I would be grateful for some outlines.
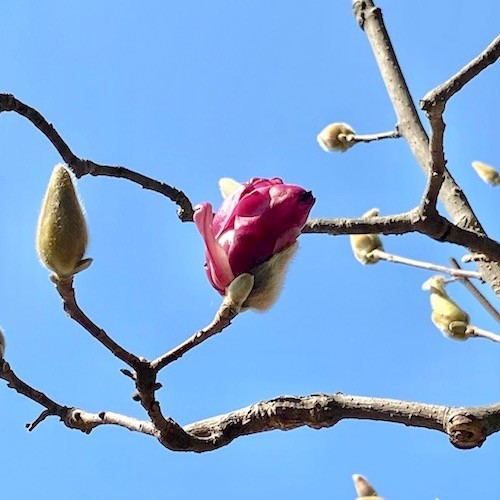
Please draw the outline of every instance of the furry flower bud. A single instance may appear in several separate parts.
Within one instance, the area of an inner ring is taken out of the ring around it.
[[[450,298],[445,290],[444,276],[436,275],[427,280],[422,286],[422,290],[430,291],[430,299],[432,310],[431,319],[435,326],[446,336],[455,340],[466,340],[469,336],[467,332],[470,320],[469,315],[464,311]]]
[[[352,477],[354,484],[356,492],[358,496],[357,500],[367,499],[373,500],[382,498],[377,495],[377,493],[373,487],[368,481],[365,477],[359,474],[353,474]]]
[[[376,255],[371,253],[372,252],[377,249],[384,251],[381,239],[378,234],[354,234],[350,236],[350,242],[355,258],[362,264],[373,264],[381,260]],[[361,218],[364,219],[370,219],[377,216],[379,213],[379,209],[373,208],[364,214]]]
[[[82,259],[86,250],[88,239],[87,227],[83,211],[76,193],[71,174],[64,165],[58,164],[53,170],[42,206],[38,222],[36,245],[40,259],[45,266],[54,272],[55,278],[60,280],[69,278],[90,265],[91,259]]]
[[[253,287],[242,308],[252,308],[262,310],[269,308],[277,299],[284,277],[286,268],[296,249],[295,243],[315,201],[311,193],[296,185],[284,184],[282,180],[277,178],[269,179],[255,178],[244,184],[240,184],[230,179],[222,179],[220,185],[225,201],[214,216],[210,203],[203,203],[195,207],[194,221],[205,242],[206,250],[206,271],[211,284],[223,295],[227,295],[229,285],[241,274],[248,273],[255,277]]]
[[[491,166],[485,163],[478,161],[473,161],[472,166],[483,181],[493,186],[500,185],[500,173],[495,169]]]
[[[355,142],[346,140],[348,135],[354,135],[355,133],[351,126],[345,123],[332,123],[324,128],[317,136],[317,141],[322,149],[328,152],[334,152],[332,151],[342,152],[346,151],[355,144]]]

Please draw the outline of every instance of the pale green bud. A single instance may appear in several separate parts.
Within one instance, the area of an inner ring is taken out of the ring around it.
[[[443,276],[436,275],[427,280],[422,286],[422,290],[430,291],[430,299],[432,310],[431,318],[436,327],[441,330],[444,335],[455,340],[466,340],[469,336],[467,332],[470,321],[469,315],[458,306],[448,295],[445,290],[445,280]]]
[[[350,238],[351,247],[355,257],[359,262],[365,265],[368,264],[374,264],[380,260],[376,254],[372,254],[372,252],[377,249],[384,251],[381,239],[378,234],[352,234]],[[373,208],[365,213],[361,218],[364,219],[369,219],[375,217],[379,214],[379,209]]]
[[[252,290],[254,286],[255,279],[253,275],[248,273],[243,273],[235,278],[231,283],[226,289],[226,297],[235,308],[239,310],[247,299]]]
[[[372,499],[378,495],[375,490],[365,477],[359,474],[353,474],[352,477],[354,484],[355,489],[357,494],[359,498],[364,498],[364,497]]]
[[[489,165],[485,163],[478,161],[473,161],[472,166],[483,181],[493,186],[500,185],[500,173],[496,169]]]
[[[40,259],[45,266],[54,272],[55,278],[59,280],[66,279],[90,265],[92,259],[83,259],[88,241],[87,227],[83,211],[74,187],[72,176],[69,171],[63,164],[58,164],[53,170],[42,206],[38,222],[36,245]]]
[[[355,141],[347,141],[347,135],[354,135],[355,133],[351,126],[345,123],[332,123],[324,128],[317,136],[317,140],[322,149],[328,152],[336,151],[337,152],[344,152],[354,145]]]
[[[275,254],[267,261],[251,270],[250,272],[254,277],[254,284],[251,292],[243,305],[243,309],[250,308],[260,311],[264,311],[270,308],[277,300],[281,291],[286,273],[287,268],[298,248],[298,243],[294,242],[293,244],[284,249],[280,252]]]
[[[5,351],[6,345],[5,335],[4,334],[2,330],[0,328],[0,360],[3,359]]]

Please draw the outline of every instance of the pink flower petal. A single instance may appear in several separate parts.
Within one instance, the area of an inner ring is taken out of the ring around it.
[[[230,266],[228,257],[226,253],[216,240],[213,233],[212,224],[213,218],[212,207],[210,203],[203,203],[195,207],[194,217],[194,221],[205,242],[207,254],[207,271],[213,284],[223,295],[226,288],[232,281],[235,277]]]

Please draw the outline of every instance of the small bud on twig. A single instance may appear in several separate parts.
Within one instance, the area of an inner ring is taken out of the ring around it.
[[[473,161],[472,166],[483,181],[493,186],[500,185],[500,173],[495,169],[491,166],[485,163],[478,161]]]
[[[381,496],[380,498],[377,493],[371,484],[367,480],[364,476],[357,474],[353,474],[352,477],[356,491],[358,496],[356,500],[383,500]]]
[[[437,275],[430,278],[422,285],[422,289],[430,292],[430,300],[432,308],[432,313],[431,318],[436,327],[442,331],[445,336],[455,340],[466,340],[469,336],[467,333],[470,319],[468,314],[459,307],[448,295],[445,290],[445,280],[443,276]]]
[[[361,264],[373,264],[379,261],[380,257],[375,254],[377,253],[371,254],[375,250],[384,250],[382,244],[381,238],[376,234],[354,234],[350,236],[351,246],[355,257]],[[378,215],[379,211],[376,207],[363,214],[361,218],[364,219],[369,219]]]
[[[56,279],[61,280],[69,278],[78,272],[88,267],[92,261],[91,259],[82,259],[86,250],[88,239],[87,227],[83,211],[77,196],[70,172],[64,165],[58,164],[53,170],[44,199],[39,217],[36,242],[37,249],[40,259],[45,266],[54,272]]]
[[[328,152],[344,152],[354,145],[355,141],[347,141],[347,135],[354,135],[355,133],[351,126],[345,123],[332,123],[324,128],[317,136],[317,140],[322,149]]]

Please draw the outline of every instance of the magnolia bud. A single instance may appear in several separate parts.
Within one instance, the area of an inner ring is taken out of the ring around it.
[[[348,135],[354,135],[355,133],[351,126],[345,123],[332,123],[324,128],[317,136],[317,140],[322,149],[328,152],[336,151],[339,152],[345,152],[356,143],[355,142],[346,140]]]
[[[243,186],[242,184],[230,178],[221,178],[219,181],[219,186],[222,196],[224,199],[231,195],[232,193]]]
[[[239,310],[247,299],[253,288],[255,279],[253,275],[248,273],[243,273],[234,279],[231,283],[226,289],[226,297],[233,306]]]
[[[54,272],[56,280],[66,279],[89,266],[92,260],[88,259],[82,260],[88,241],[88,236],[86,223],[82,208],[78,199],[70,172],[64,165],[58,164],[53,170],[39,216],[36,243],[37,249],[40,259],[45,266]]]
[[[252,291],[244,303],[243,308],[249,308],[261,311],[269,309],[277,300],[282,288],[287,268],[298,248],[298,243],[296,242],[275,254],[268,260],[250,271],[254,278],[254,283]]]
[[[455,340],[466,340],[469,336],[467,332],[470,320],[469,315],[458,306],[448,295],[445,290],[445,281],[443,276],[436,275],[427,280],[422,286],[422,290],[430,291],[430,299],[432,310],[431,318],[436,327],[441,330],[444,335]]]
[[[350,242],[355,257],[361,264],[374,264],[380,260],[376,254],[370,253],[377,249],[384,251],[381,239],[378,234],[354,234],[350,236]],[[369,219],[375,217],[379,214],[379,210],[376,207],[363,214],[361,218],[364,219]]]
[[[364,476],[357,474],[353,474],[352,477],[357,495],[360,497],[367,497],[374,498],[377,494],[375,490],[372,486],[367,480]]]
[[[472,166],[483,181],[493,186],[500,185],[500,173],[493,168],[489,165],[479,161],[473,161]]]
[[[0,328],[0,360],[3,359],[5,351],[6,345],[5,337],[3,332]]]

